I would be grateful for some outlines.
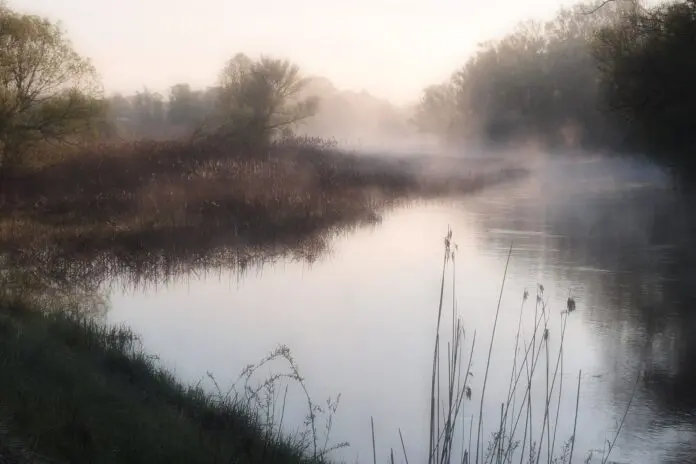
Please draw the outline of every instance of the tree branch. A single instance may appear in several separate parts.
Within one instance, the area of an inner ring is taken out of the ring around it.
[[[603,0],[602,2],[595,7],[590,10],[585,10],[583,13],[587,15],[590,15],[595,13],[607,5],[617,0]]]

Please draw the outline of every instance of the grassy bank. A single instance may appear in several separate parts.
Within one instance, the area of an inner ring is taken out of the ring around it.
[[[331,423],[340,399],[328,400],[325,407],[314,404],[288,348],[280,347],[255,365],[246,366],[241,375],[242,393],[234,385],[226,392],[213,380],[217,394],[181,385],[172,375],[158,367],[157,361],[140,350],[137,338],[126,328],[107,328],[67,310],[75,305],[52,306],[53,312],[38,311],[39,303],[5,297],[0,304],[0,425],[0,462],[144,462],[216,463],[327,462],[333,450],[345,444],[330,445]],[[476,332],[468,332],[456,304],[454,263],[457,247],[450,232],[446,235],[430,379],[429,463],[572,463],[574,455],[589,463],[594,451],[575,449],[582,373],[577,374],[577,385],[564,386],[564,348],[567,320],[576,309],[575,299],[569,295],[566,309],[556,313],[548,308],[543,285],[538,285],[533,303],[525,289],[520,306],[507,395],[494,399],[501,405],[499,416],[483,407],[490,368],[501,369],[491,364],[507,271],[507,265],[493,321],[493,329],[480,354],[476,350]],[[292,436],[283,433],[287,381],[299,385],[305,396],[308,413],[304,429]],[[601,462],[608,463],[640,380],[638,376],[626,408],[601,455]],[[250,381],[254,373],[274,360],[287,361],[288,371],[274,370],[257,384]],[[390,462],[395,462],[394,453],[402,454],[404,462],[414,461],[400,432],[402,450],[389,449]],[[560,404],[568,393],[575,406],[574,415],[563,414]],[[558,431],[572,425],[570,437]],[[317,423],[320,414],[326,417],[325,427]],[[472,368],[474,357],[483,362]],[[373,436],[374,456],[379,452]]]
[[[472,192],[485,186],[515,178],[525,172],[502,162],[440,161],[439,168],[430,161],[389,159],[341,153],[316,140],[291,139],[254,153],[213,144],[204,145],[181,142],[139,142],[91,146],[37,163],[28,163],[32,167],[4,176],[0,199],[0,244],[10,248],[60,244],[61,249],[71,253],[89,250],[119,249],[126,253],[142,250],[170,250],[194,244],[197,248],[298,242],[315,236],[328,228],[364,221],[374,221],[386,207],[410,198]]]
[[[47,315],[16,306],[2,308],[0,314],[0,462],[19,463],[33,462],[152,463],[203,463],[320,462],[303,441],[271,435],[251,409],[231,400],[207,395],[198,389],[184,387],[175,381],[172,375],[158,368],[149,357],[139,351],[136,338],[128,329],[109,329],[61,313]]]

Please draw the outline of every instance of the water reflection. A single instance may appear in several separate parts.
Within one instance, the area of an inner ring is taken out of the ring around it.
[[[103,249],[84,249],[79,252],[57,246],[39,246],[17,248],[0,252],[0,269],[4,288],[21,289],[37,293],[51,289],[82,289],[95,291],[101,287],[118,281],[123,290],[135,291],[155,287],[165,287],[193,277],[230,272],[241,278],[248,273],[279,262],[303,262],[311,265],[330,252],[330,243],[333,238],[347,234],[359,227],[372,227],[379,223],[379,217],[368,220],[325,229],[318,233],[296,236],[290,240],[231,246],[182,242],[169,247],[153,248],[124,251],[118,247]]]
[[[108,296],[101,290],[99,284],[89,272],[77,274],[67,273],[62,269],[46,265],[46,261],[51,259],[53,254],[46,250],[37,251],[25,250],[18,250],[11,253],[0,253],[0,304],[7,302],[23,304],[48,310],[63,311],[75,311],[104,319],[109,308]]]
[[[562,310],[571,291],[579,308],[569,322],[565,376],[570,384],[578,369],[584,370],[578,448],[601,447],[621,417],[637,373],[644,374],[614,458],[628,462],[688,462],[695,454],[696,374],[692,374],[696,343],[689,335],[696,324],[693,310],[695,267],[693,241],[696,223],[689,211],[689,196],[672,190],[663,174],[633,162],[582,159],[550,161],[537,167],[534,177],[459,199],[422,204],[388,214],[381,226],[353,225],[271,247],[188,246],[163,250],[122,253],[115,249],[64,255],[59,248],[13,251],[2,254],[3,288],[27,288],[37,295],[61,290],[109,297],[112,309],[106,316],[111,323],[127,322],[143,335],[146,348],[154,352],[185,381],[197,382],[210,369],[222,384],[233,380],[240,368],[281,342],[291,346],[318,398],[343,392],[343,406],[336,419],[336,438],[350,440],[353,445],[342,458],[368,457],[372,441],[364,426],[373,415],[382,446],[401,449],[396,430],[401,427],[413,453],[418,454],[418,437],[427,438],[427,379],[443,232],[452,225],[459,248],[456,290],[467,324],[487,340],[508,247],[514,245],[503,304],[504,312],[493,362],[506,363],[522,292],[542,281],[556,311]],[[507,371],[494,378],[507,387]],[[494,411],[500,407],[492,400],[486,407]]]
[[[74,311],[104,320],[110,307],[110,294],[116,289],[121,292],[139,292],[185,284],[192,279],[220,277],[228,272],[238,280],[253,272],[258,272],[265,266],[280,262],[301,262],[310,266],[330,253],[330,243],[334,237],[342,236],[359,227],[374,227],[381,219],[373,216],[367,219],[341,223],[323,229],[279,237],[275,241],[261,240],[249,240],[240,245],[239,237],[221,234],[214,240],[192,241],[190,236],[162,243],[157,247],[122,247],[120,243],[92,248],[76,247],[72,241],[66,242],[64,247],[39,237],[25,246],[6,246],[0,253],[0,303],[8,301],[42,308],[49,311]]]
[[[562,191],[553,182],[525,195],[498,191],[484,203],[470,202],[466,207],[478,212],[482,226],[490,231],[488,238],[491,246],[501,247],[512,235],[500,231],[501,214],[490,214],[490,205],[500,198],[515,197],[514,208],[518,219],[512,229],[543,230],[543,238],[526,233],[515,250],[530,261],[542,262],[540,272],[551,270],[565,281],[578,283],[585,323],[591,325],[611,375],[606,375],[617,404],[626,403],[637,371],[642,373],[637,405],[628,417],[622,441],[625,447],[635,446],[636,440],[650,440],[661,448],[636,453],[631,462],[690,462],[696,454],[696,377],[693,372],[696,341],[691,334],[696,322],[692,306],[696,290],[693,286],[696,268],[693,241],[696,224],[690,205],[691,194],[672,190],[661,173],[642,171],[642,178],[620,166],[601,172],[593,172],[592,181],[611,185],[608,189],[585,188],[586,174],[571,178],[565,175]],[[538,246],[530,246],[525,241],[536,241]]]

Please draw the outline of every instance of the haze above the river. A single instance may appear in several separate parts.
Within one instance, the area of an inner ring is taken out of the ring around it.
[[[107,93],[118,92],[129,94],[147,88],[164,93],[174,84],[186,82],[198,89],[213,85],[225,61],[240,51],[254,57],[264,54],[290,59],[299,65],[304,73],[328,78],[341,90],[365,91],[398,104],[415,103],[424,87],[443,81],[475,51],[478,43],[497,37],[513,29],[518,22],[529,19],[544,19],[552,16],[559,7],[575,3],[567,0],[492,0],[485,2],[474,0],[360,0],[349,2],[313,0],[270,0],[254,1],[210,0],[123,0],[116,2],[85,0],[9,0],[7,5],[22,12],[33,13],[61,21],[78,52],[91,58],[100,74]]]

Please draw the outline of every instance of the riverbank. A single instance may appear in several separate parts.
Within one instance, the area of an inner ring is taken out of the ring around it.
[[[55,313],[48,316],[17,303],[0,307],[0,360],[4,375],[0,380],[0,396],[10,407],[0,406],[0,462],[38,462],[25,457],[31,452],[50,458],[54,462],[217,462],[234,455],[235,462],[312,462],[312,441],[283,440],[262,425],[268,418],[267,409],[254,409],[229,401],[230,395],[206,395],[198,389],[184,388],[158,367],[159,360],[139,352],[136,339],[128,329],[110,329],[69,316],[71,307],[48,302]],[[431,442],[431,452],[442,453],[442,462],[451,462],[453,449],[458,453],[459,445],[452,445],[457,422],[475,433],[477,429],[464,418],[463,405],[481,421],[482,414],[490,414],[489,425],[480,438],[469,436],[467,456],[472,459],[471,448],[485,445],[484,460],[488,460],[489,452],[505,457],[516,453],[525,456],[525,448],[547,450],[550,456],[540,458],[544,462],[552,462],[551,455],[563,455],[557,459],[564,462],[575,439],[568,428],[578,421],[579,375],[577,390],[563,391],[563,382],[556,383],[557,375],[563,376],[563,346],[566,320],[575,309],[575,301],[568,298],[568,311],[547,311],[543,286],[538,286],[536,298],[529,299],[534,308],[524,307],[529,294],[525,289],[520,308],[516,334],[513,325],[497,337],[494,344],[501,343],[501,337],[516,341],[514,350],[502,340],[503,350],[517,352],[511,371],[491,378],[488,382],[511,382],[499,398],[510,407],[500,416],[501,426],[508,433],[503,440],[488,437],[491,425],[496,426],[498,416],[482,408],[476,413],[477,404],[483,404],[488,368],[480,357],[472,371],[474,342],[464,344],[464,323],[455,303],[449,304],[450,289],[444,286],[445,282],[454,282],[454,256],[457,250],[449,233],[445,240],[444,266],[441,281],[430,398],[436,405],[443,401],[444,415],[431,416],[430,437],[442,437]],[[576,412],[560,408],[529,425],[529,442],[523,439],[521,451],[512,437],[520,435],[517,419],[531,414],[532,400],[536,411],[542,411],[557,394],[559,399],[568,394]],[[197,354],[196,344],[211,346],[229,362],[235,353],[215,343],[210,330],[205,341],[192,344],[190,338],[177,346],[196,362],[209,362],[211,358]],[[259,404],[277,404],[280,408],[271,410],[271,416],[283,422],[285,399],[282,388],[273,390]],[[403,454],[422,462],[416,449],[422,444],[417,435],[408,432]],[[530,332],[522,328],[522,314],[534,315]],[[384,448],[384,434],[380,433],[377,448],[381,454],[398,451]],[[381,401],[389,401],[376,385],[367,390],[370,395],[378,394]],[[340,438],[370,434],[359,428],[353,434],[335,433]],[[270,379],[286,376],[285,372],[274,370],[269,371]],[[525,350],[516,350],[523,329]],[[286,356],[282,347],[267,358]],[[180,460],[173,459],[184,445],[188,447]],[[157,317],[158,330],[169,330]],[[398,402],[416,410],[415,402]],[[6,450],[5,437],[16,444]],[[139,449],[148,449],[148,454],[140,459]],[[500,306],[495,312],[493,327],[497,324]],[[416,351],[429,347],[418,342]],[[551,433],[554,438],[550,451],[548,437]],[[285,423],[298,423],[288,415]],[[274,321],[285,328],[282,317]],[[327,402],[329,410],[339,403]],[[320,375],[332,377],[330,369]],[[221,381],[223,392],[230,385]],[[407,326],[407,315],[399,321]],[[523,370],[516,370],[515,366],[530,366]],[[429,310],[424,321],[434,316]],[[137,458],[123,454],[125,449]],[[511,315],[503,310],[501,318]],[[528,451],[531,461],[538,460]],[[263,361],[249,369],[265,365]],[[344,420],[342,408],[338,420]],[[384,416],[376,415],[376,420],[384,420]],[[204,320],[204,312],[196,315]],[[417,356],[408,356],[408,363]]]
[[[192,387],[185,387],[176,381],[173,375],[156,366],[156,361],[139,350],[137,338],[126,328],[106,328],[95,323],[72,317],[62,312],[48,315],[13,304],[0,310],[0,364],[3,374],[0,379],[0,462],[17,463],[42,462],[156,463],[205,463],[220,462],[261,463],[320,462],[301,440],[272,435],[262,425],[257,411],[229,398],[223,400]]]
[[[233,155],[217,150],[198,151],[178,143],[142,143],[103,147],[28,169],[4,180],[0,208],[0,245],[7,251],[0,256],[7,271],[0,276],[3,295],[21,296],[30,310],[16,303],[0,305],[0,357],[4,373],[0,382],[0,462],[40,462],[36,455],[58,462],[317,462],[305,438],[281,439],[258,422],[257,410],[177,383],[173,376],[157,367],[156,361],[139,351],[136,338],[128,329],[109,329],[56,311],[61,302],[96,294],[102,281],[120,269],[152,279],[153,271],[181,266],[189,269],[223,262],[243,267],[253,255],[249,250],[315,248],[323,232],[377,219],[388,208],[414,199],[468,193],[522,176],[527,172],[499,159],[480,160],[413,158],[385,158],[344,153],[310,144],[276,146],[262,156]],[[88,301],[86,311],[98,311],[98,305]],[[37,308],[53,310],[56,314],[44,315]]]
[[[141,142],[93,146],[54,161],[41,163],[4,179],[0,201],[0,245],[13,249],[34,246],[57,246],[69,252],[119,249],[123,253],[179,249],[195,244],[198,249],[226,246],[255,246],[306,241],[331,227],[376,220],[385,208],[408,199],[467,193],[524,175],[526,171],[506,161],[453,159],[435,161],[431,158],[386,158],[342,153],[313,140],[292,140],[251,155],[243,150],[230,151],[229,147],[192,145],[184,142]]]

